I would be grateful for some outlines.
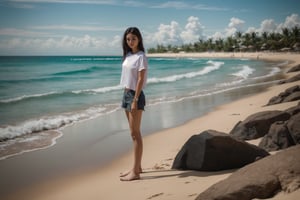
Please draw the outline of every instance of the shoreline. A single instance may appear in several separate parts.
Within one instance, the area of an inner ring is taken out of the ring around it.
[[[264,110],[283,110],[297,104],[297,102],[285,103],[272,106],[262,107],[269,99],[285,89],[300,83],[299,82],[289,83],[282,85],[276,85],[266,90],[217,107],[203,116],[191,120],[181,125],[172,128],[168,128],[148,135],[144,138],[144,145],[143,168],[145,172],[141,175],[142,179],[128,183],[120,182],[118,178],[118,173],[129,168],[132,160],[131,152],[112,162],[103,167],[99,167],[89,171],[84,171],[76,175],[59,179],[50,180],[29,188],[25,188],[15,196],[11,196],[7,199],[42,199],[97,199],[101,198],[106,199],[128,198],[133,199],[194,199],[201,191],[203,191],[211,185],[229,176],[234,170],[218,172],[202,172],[170,170],[173,159],[181,147],[190,136],[201,132],[207,129],[213,129],[228,133],[238,120],[243,119],[252,113]],[[259,59],[270,60],[289,60],[289,64],[284,68],[287,69],[296,63],[300,64],[299,54],[269,54],[259,53]],[[162,54],[149,54],[154,57],[164,56],[207,57],[207,54],[212,56],[212,53],[201,53],[201,55],[197,54],[178,54],[174,55]],[[256,59],[258,55],[255,53],[243,53],[243,58]],[[230,54],[222,53],[214,53],[215,59],[227,55],[227,58],[232,58]],[[215,125],[215,121],[219,120],[222,122],[216,129]],[[256,144],[257,140],[250,142]],[[133,190],[137,191],[135,193],[131,192]],[[286,76],[292,76],[292,73]]]
[[[23,134],[20,138],[15,140],[11,143],[7,145],[4,150],[0,152],[0,160],[2,160],[29,152],[33,152],[42,149],[46,149],[56,144],[56,140],[62,136],[65,129],[68,129],[68,126],[72,126],[76,123],[80,123],[97,118],[103,114],[106,115],[108,114],[119,109],[115,109],[107,112],[94,117],[89,117],[85,119],[80,120],[65,124],[61,126],[57,129],[52,129],[45,131],[34,132],[30,134]],[[251,89],[251,94],[264,89],[272,85],[272,81],[269,82],[265,80],[266,82],[260,84],[246,85],[242,87],[238,87],[226,89],[221,91],[213,92],[213,95],[218,95],[218,93],[224,93],[223,96],[227,96],[232,95],[234,100],[237,93],[242,93],[237,96],[245,96],[246,92],[242,92]],[[228,54],[223,55],[222,53],[218,54],[212,53],[198,53],[194,55],[193,53],[184,54],[154,54],[154,57],[178,57],[178,55],[181,57],[209,57],[205,54],[209,54],[211,56],[217,55],[219,57],[229,57]],[[186,121],[190,120],[194,117],[202,116],[201,110],[198,115],[193,114],[189,117],[186,117],[182,120],[173,121],[171,127],[181,125],[182,121]],[[33,143],[30,138],[25,137],[28,136],[33,138],[36,136],[42,136],[42,138],[38,139]],[[283,78],[282,73],[279,75],[273,75],[271,80]],[[162,127],[158,126],[155,130],[150,128],[151,132],[155,132],[163,128],[170,128],[168,127]],[[286,64],[278,61],[278,65],[273,63],[272,64],[281,68]],[[224,102],[217,103],[217,105],[209,106],[212,107],[217,106],[228,102],[228,100],[224,100]],[[198,96],[196,95],[185,98],[187,99],[192,98],[198,98],[203,95]],[[149,54],[149,57],[153,57],[153,54]],[[220,95],[219,94],[220,98],[226,99]],[[203,99],[199,99],[199,101],[203,101]],[[191,107],[186,105],[185,107]],[[186,115],[190,115],[187,112]],[[175,102],[176,104],[176,100],[171,103]],[[147,106],[152,106],[151,104]],[[209,96],[210,94],[206,95]],[[52,118],[55,119],[55,117]],[[149,132],[149,130],[146,131]]]

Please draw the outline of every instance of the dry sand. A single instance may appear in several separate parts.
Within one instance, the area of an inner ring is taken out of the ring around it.
[[[271,106],[263,107],[271,97],[288,88],[295,85],[299,85],[300,81],[297,82],[273,86],[264,92],[241,99],[219,107],[202,117],[189,121],[183,125],[158,132],[150,135],[144,138],[143,172],[140,180],[129,182],[121,182],[119,179],[119,173],[131,167],[132,159],[132,154],[130,153],[100,169],[81,173],[70,177],[66,177],[49,181],[23,190],[11,197],[10,199],[35,200],[63,200],[70,199],[75,200],[80,199],[94,200],[105,199],[110,200],[121,199],[144,200],[150,199],[161,200],[170,200],[195,199],[197,195],[202,192],[213,184],[229,176],[234,170],[214,172],[180,171],[171,169],[172,162],[177,153],[188,138],[193,135],[208,129],[212,129],[228,133],[238,121],[244,119],[251,114],[265,110],[284,110],[290,107],[297,105],[298,101]],[[198,53],[194,54],[175,54],[151,55],[149,56],[196,57],[242,57],[246,58],[290,61],[286,69],[300,63],[300,55],[287,53],[282,54],[278,53]],[[290,200],[295,199],[300,196],[300,190],[290,194],[279,193],[276,197],[272,198],[277,200],[286,199]],[[259,140],[251,141],[251,143],[257,144]],[[296,73],[286,75],[291,76]]]

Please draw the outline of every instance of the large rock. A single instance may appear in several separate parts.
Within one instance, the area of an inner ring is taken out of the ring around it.
[[[297,190],[300,186],[300,145],[296,145],[274,155],[262,159],[246,166],[240,169],[227,178],[213,185],[199,195],[195,200],[250,200],[256,198],[262,199],[273,197],[278,191],[282,190],[286,192],[292,192]]]
[[[285,121],[289,119],[290,118],[290,114],[286,112],[282,111],[262,111],[249,116],[243,121],[238,122],[235,126],[230,132],[231,133],[229,134],[238,139],[245,140],[258,139],[256,138],[262,137],[268,133],[270,127],[274,122],[279,121]]]
[[[291,117],[288,121],[282,122],[275,122],[271,127],[267,135],[264,136],[262,140],[259,144],[259,148],[260,147],[268,151],[273,151],[282,149],[298,144],[300,144],[300,113],[297,113]],[[295,107],[296,108],[299,106]],[[294,111],[296,110],[295,108]]]
[[[289,119],[287,123],[287,127],[293,139],[296,144],[300,144],[300,113],[299,113],[295,115],[294,115]]]
[[[288,79],[280,81],[279,82],[278,84],[283,84],[292,82],[299,81],[300,79],[300,74],[298,74]]]
[[[300,64],[297,65],[288,70],[287,73],[300,71]]]
[[[295,145],[295,143],[291,136],[289,131],[286,125],[286,123],[281,121],[282,122],[276,122],[273,124],[272,125],[268,133],[268,134],[265,135],[259,144],[259,146],[267,151],[276,151],[278,150],[287,148],[291,146]]]
[[[288,113],[292,116],[298,114],[300,111],[300,103],[299,101],[298,105],[287,109],[287,110],[284,111]]]
[[[298,100],[300,99],[300,86],[298,85],[291,87],[287,89],[283,92],[282,92],[278,95],[271,98],[267,104],[268,105],[272,105],[280,103],[293,101]]]
[[[300,86],[297,87],[299,87],[299,91],[293,93],[286,97],[283,101],[284,102],[288,102],[295,101],[300,99]]]
[[[210,171],[214,171],[230,169],[239,168],[243,166],[253,162],[258,159],[269,155],[269,153],[262,149],[254,145],[249,144],[243,141],[237,140],[224,133],[212,130],[208,130],[196,135],[192,136],[184,145],[177,155],[173,163],[172,169],[189,170]]]

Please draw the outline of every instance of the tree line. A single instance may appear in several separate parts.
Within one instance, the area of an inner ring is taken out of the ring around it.
[[[222,52],[232,52],[241,51],[245,52],[268,51],[300,51],[300,29],[297,25],[290,29],[286,28],[283,28],[280,33],[270,32],[263,32],[261,35],[255,32],[247,33],[243,33],[239,31],[232,36],[226,38],[222,38],[215,40],[211,38],[205,40],[201,39],[194,43],[178,45],[166,45],[159,44],[154,48],[149,48],[147,53],[165,53],[170,52],[174,53],[185,52],[205,52],[209,51]]]

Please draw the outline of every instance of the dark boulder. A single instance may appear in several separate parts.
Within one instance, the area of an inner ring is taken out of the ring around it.
[[[300,113],[299,113],[295,115],[294,115],[289,119],[287,123],[287,127],[292,137],[292,138],[296,144],[300,144]]]
[[[292,116],[298,114],[300,111],[300,101],[299,104],[296,106],[289,108],[286,110],[284,111],[290,114]]]
[[[300,89],[299,91],[292,93],[285,98],[284,99],[282,102],[285,103],[283,102],[288,102],[295,101],[300,99]],[[300,88],[299,85],[298,87]]]
[[[279,121],[285,121],[289,119],[291,115],[283,111],[262,111],[249,116],[243,121],[238,122],[235,126],[230,132],[231,133],[229,134],[238,139],[245,140],[258,139],[256,138],[262,137],[268,133],[270,127],[274,122]]]
[[[272,97],[267,104],[268,105],[272,105],[280,103],[293,101],[298,100],[300,99],[300,86],[298,85],[291,87],[287,89],[283,92],[282,92],[276,96]]]
[[[283,84],[292,82],[299,81],[300,79],[300,74],[298,74],[288,79],[280,81],[279,82],[278,84]]]
[[[241,141],[235,139],[224,133],[212,130],[208,130],[196,135],[192,136],[184,145],[178,153],[173,163],[172,169],[188,170],[211,171],[215,171],[222,170],[239,168],[243,166],[253,162],[258,159],[269,155],[269,153],[262,149],[254,145]]]
[[[295,86],[290,87],[284,91],[286,92],[285,93],[289,94],[288,95],[298,91],[300,91],[300,86],[299,85],[295,85]]]
[[[282,121],[273,123],[270,129],[269,130],[268,134],[265,135],[262,140],[259,144],[259,148],[260,147],[268,151],[274,151],[287,148],[294,145],[299,144],[300,144],[300,111],[299,113],[300,105],[296,106],[286,110],[286,112],[289,112],[292,117],[288,120],[284,122]]]
[[[277,192],[282,191],[289,193],[296,191],[300,186],[300,145],[296,145],[274,155],[269,156],[242,168],[235,172],[227,178],[213,185],[199,195],[195,200],[249,200],[257,198],[262,199],[273,197]]]
[[[271,98],[267,104],[267,106],[272,105],[278,104],[282,103],[283,99],[287,96],[283,96],[284,94],[285,93],[280,93],[280,94]]]
[[[259,146],[267,151],[275,151],[287,148],[293,145],[295,145],[295,143],[286,125],[286,123],[281,121],[282,122],[277,122],[273,123],[268,133],[268,134],[265,135],[259,144]]]
[[[300,71],[300,64],[297,65],[288,70],[287,73],[295,72]]]

